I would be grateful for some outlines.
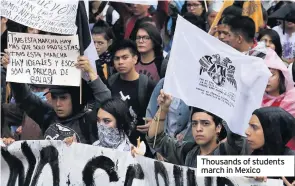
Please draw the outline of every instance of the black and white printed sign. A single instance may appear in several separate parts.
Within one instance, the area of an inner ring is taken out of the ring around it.
[[[262,59],[251,56],[247,56],[200,29],[180,16],[178,16],[177,23],[173,40],[173,44],[165,77],[164,91],[169,94],[184,101],[187,105],[204,109],[220,117],[226,121],[232,132],[245,136],[245,131],[253,111],[261,106],[263,95],[270,76],[270,72]]]
[[[162,162],[140,156],[133,158],[130,153],[124,152],[77,143],[67,146],[63,141],[17,141],[9,146],[1,149],[1,186],[15,186],[19,185],[36,186],[46,185],[63,186],[86,185],[86,186],[99,185],[106,186],[110,185],[117,186],[198,186],[251,186],[281,186],[283,181],[269,179],[264,183],[256,182],[252,179],[241,177],[226,178],[220,177],[215,178],[205,177],[197,177],[195,169]]]

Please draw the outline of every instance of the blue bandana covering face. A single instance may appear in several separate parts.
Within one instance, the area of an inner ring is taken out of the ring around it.
[[[33,92],[34,95],[38,96],[41,100],[46,101],[47,101],[46,96],[44,96],[44,92]]]

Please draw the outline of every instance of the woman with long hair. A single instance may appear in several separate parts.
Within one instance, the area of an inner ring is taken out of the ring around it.
[[[115,41],[115,36],[111,28],[105,21],[101,20],[99,20],[94,26],[91,31],[93,40],[95,45],[95,47],[99,56],[99,58],[96,62],[96,67],[99,75],[101,76],[101,71],[103,71],[104,77],[101,77],[102,80],[109,79],[107,78],[113,74],[113,70],[112,57],[109,51],[110,51],[111,46]]]
[[[125,102],[120,99],[116,98],[117,99],[112,99],[108,100],[101,104],[100,108],[98,109],[97,116],[97,133],[96,133],[98,140],[93,143],[93,145],[102,147],[115,149],[123,151],[131,151],[132,146],[130,142],[128,137],[130,134],[133,128],[131,124],[131,118],[128,107]]]
[[[282,47],[280,39],[280,37],[277,32],[271,29],[262,29],[259,33],[259,35],[257,39],[259,41],[264,41],[267,47],[268,47],[274,50],[281,59],[282,55]]]
[[[162,39],[160,33],[157,28],[153,25],[149,23],[145,23],[140,25],[137,31],[135,40],[137,45],[137,49],[140,54],[140,59],[138,63],[136,65],[136,70],[138,73],[147,75],[150,79],[156,82],[160,80],[161,69],[163,58],[163,54]]]

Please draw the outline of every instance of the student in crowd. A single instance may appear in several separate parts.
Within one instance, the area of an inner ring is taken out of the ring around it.
[[[160,34],[156,27],[151,24],[147,23],[140,25],[137,32],[135,42],[136,40],[137,49],[140,54],[140,59],[138,63],[136,65],[136,70],[139,74],[143,74],[148,76],[153,81],[157,82],[159,81],[161,77],[160,76],[162,64],[162,62],[164,58],[163,56],[162,39]]]
[[[276,107],[264,107],[266,108],[261,108],[254,111],[249,123],[249,127],[247,129],[245,133],[247,137],[247,143],[252,151],[251,155],[265,155],[263,156],[272,155],[278,156],[283,155],[291,155],[295,156],[295,152],[289,148],[285,146],[295,135],[295,129],[294,131],[295,123],[295,118],[290,114],[284,110],[280,108]],[[285,184],[288,185],[294,181],[295,177],[291,177],[287,178],[283,178]]]
[[[272,74],[267,85],[263,99],[262,107],[274,106],[283,108],[285,110],[291,114],[295,117],[295,92],[294,83],[292,80],[291,75],[284,63],[282,61],[274,51],[270,49],[268,49],[267,54],[264,61],[270,70]]]
[[[271,29],[262,29],[261,31],[260,29],[259,35],[257,39],[259,41],[264,41],[266,45],[266,47],[268,47],[272,49],[276,52],[279,57],[282,57],[282,46],[280,40],[280,38],[277,32]]]
[[[280,25],[273,28],[273,30],[274,30],[279,34],[282,46],[283,54],[282,52],[282,57],[283,61],[289,64],[293,63],[295,60],[295,23],[286,21]],[[286,6],[288,6],[287,4]]]
[[[150,126],[147,137],[148,144],[152,147],[156,136],[155,146],[155,150],[163,156],[170,163],[192,167],[197,167],[197,155],[231,155],[250,154],[245,147],[246,143],[245,139],[239,135],[231,133],[229,129],[226,129],[227,133],[227,140],[224,142],[219,142],[225,138],[225,127],[227,126],[222,124],[222,119],[207,111],[197,108],[193,108],[192,115],[191,114],[192,131],[195,141],[191,142],[178,142],[164,133],[164,122],[166,119],[169,108],[172,102],[172,96],[165,94],[161,89],[161,93],[158,98],[158,103],[160,107],[157,112]]]
[[[41,127],[45,139],[60,140],[73,139],[75,135],[78,142],[92,144],[93,140],[90,129],[92,124],[96,121],[92,121],[93,117],[92,116],[93,112],[85,112],[81,104],[79,103],[80,97],[80,92],[79,87],[61,86],[52,87],[49,89],[52,99],[51,105],[43,101],[31,92],[26,84],[18,83],[11,83],[11,87],[13,91],[16,103],[19,103],[29,117],[33,119]],[[100,79],[95,71],[91,67],[89,60],[84,56],[79,56],[76,65],[76,67],[88,73],[90,80],[89,85],[92,89],[97,103],[98,104],[110,98],[111,94],[109,90],[106,86]],[[2,59],[2,65],[6,68],[9,62],[9,55],[6,53]]]
[[[186,12],[190,12],[194,14],[195,15],[200,16],[205,19],[205,15],[206,11],[205,10],[205,2],[202,0],[188,0],[187,2],[186,0],[182,8],[182,15],[186,13]]]
[[[130,137],[131,144],[136,144],[139,136],[141,139],[145,139],[144,131],[147,127],[143,118],[145,115],[146,109],[153,90],[155,86],[154,82],[145,75],[137,73],[135,69],[136,62],[138,64],[139,54],[136,45],[133,41],[129,40],[123,40],[119,42],[114,44],[112,51],[114,66],[118,73],[114,74],[108,79],[108,83],[112,93],[112,97],[119,97],[128,103],[129,110],[133,120],[132,122],[136,129],[132,133]],[[150,157],[152,156],[149,150],[146,155]]]
[[[111,53],[109,51],[110,46],[115,42],[115,37],[113,31],[105,21],[99,20],[94,26],[91,31],[93,40],[98,54],[99,58],[96,62],[97,73],[103,81],[105,83],[107,78],[113,74],[113,66]]]
[[[153,25],[156,26],[156,24],[153,19],[152,17],[144,17],[142,18],[137,20],[135,24],[134,28],[131,33],[130,36],[129,40],[130,39],[135,41],[136,39],[136,35],[139,28],[142,24],[148,23]]]
[[[156,24],[159,30],[163,27],[168,15],[168,1],[158,1],[157,9],[153,15],[150,15],[149,11],[150,7],[150,5],[133,4],[120,3],[114,2],[110,2],[111,5],[118,11],[120,15],[120,19],[122,19],[122,23],[124,26],[124,38],[126,39],[130,38],[130,35],[133,29],[136,21],[144,17],[152,17]]]
[[[218,39],[234,48],[239,51],[246,54],[249,50],[253,49],[256,45],[254,41],[255,33],[255,25],[254,21],[250,18],[246,16],[227,16],[229,17],[224,17],[222,20],[222,24],[218,26]]]
[[[95,24],[97,21],[101,20],[105,21],[111,26],[115,24],[120,17],[119,13],[111,6],[109,5],[108,1],[95,0],[89,2],[89,23]]]
[[[129,136],[133,128],[131,122],[132,120],[130,116],[128,107],[126,102],[120,99],[110,99],[102,103],[97,113],[97,134],[98,140],[93,143],[93,145],[101,147],[110,148],[115,149],[121,151],[131,151],[131,144],[129,140]]]
[[[10,130],[9,134],[4,134],[5,137],[9,136],[13,138],[15,140],[33,140],[44,139],[40,128],[38,124],[28,116],[25,112],[20,106],[20,104],[15,103],[15,100],[13,100],[9,103],[3,105],[5,121],[6,122],[2,124]],[[50,94],[44,95],[45,93],[49,91],[49,86],[47,85],[31,84],[29,86],[32,93],[38,97],[43,101],[45,101],[50,104],[51,104],[51,98]]]

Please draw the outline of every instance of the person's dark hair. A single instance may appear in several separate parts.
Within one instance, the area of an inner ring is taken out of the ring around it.
[[[181,15],[183,15],[188,12],[187,9],[187,2],[189,1],[185,1],[182,7],[181,11]],[[205,8],[205,4],[204,0],[196,0],[201,3],[201,4],[204,9],[201,15],[200,16],[204,18],[205,18],[206,12]]]
[[[268,14],[265,8],[262,6],[262,10],[263,18],[264,21],[267,25],[268,19]]]
[[[282,94],[286,92],[285,77],[281,71],[279,69],[279,93]]]
[[[200,16],[198,16],[190,12],[188,12],[184,14],[183,17],[185,19],[194,25],[201,29],[205,31],[206,29],[206,23],[204,19]]]
[[[132,119],[130,115],[127,103],[122,100],[119,98],[114,98],[112,99],[106,100],[106,101],[102,103],[100,108],[109,113],[113,116],[116,120],[117,127],[120,133],[124,132],[128,137],[133,129],[132,123]]]
[[[160,32],[158,30],[155,26],[149,23],[145,23],[140,25],[137,31],[140,29],[141,29],[145,30],[148,34],[153,44],[153,48],[155,55],[156,59],[162,61],[164,59],[163,54],[163,43]]]
[[[140,26],[141,25],[146,23],[150,23],[150,24],[154,22],[153,18],[149,16],[145,16],[147,17],[144,17],[140,19],[138,19],[135,23],[134,27],[130,35],[129,39],[134,40],[135,42],[137,32]]]
[[[242,16],[242,8],[238,6],[233,5],[231,6],[230,6],[224,9],[222,13],[222,17],[221,15],[222,18],[228,16]]]
[[[259,36],[258,35],[257,39],[259,42],[263,36],[264,37],[266,35],[270,37],[272,41],[275,46],[275,51],[279,57],[282,57],[282,47],[280,39],[280,37],[277,32],[271,29],[262,29],[261,31],[260,29]]]
[[[262,126],[264,135],[264,144],[262,148],[254,150],[252,154],[255,155],[284,155],[285,146],[294,135],[295,119],[292,115],[283,109],[279,107],[264,107],[254,111],[253,114],[257,116]]]
[[[112,39],[114,40],[115,38],[115,36],[111,28],[108,24],[108,23],[102,20],[100,20],[96,22],[91,31],[92,34],[100,34],[104,35],[104,39],[108,41]]]
[[[248,42],[252,42],[254,41],[255,33],[255,25],[254,21],[250,18],[246,16],[236,16],[229,18],[227,22],[222,24],[225,24],[229,26],[231,31],[232,32],[237,34],[238,33],[242,35],[244,39]]]
[[[219,126],[217,125],[222,124],[222,119],[219,117],[213,114],[212,113],[202,109],[195,107],[193,107],[192,112],[191,119],[193,115],[198,112],[203,112],[211,116],[212,116],[213,120],[214,121],[216,126]]]
[[[135,43],[132,40],[126,39],[118,41],[115,43],[114,42],[112,49],[110,51],[113,57],[117,51],[122,50],[128,49],[133,56],[135,55],[139,57],[140,57]]]

